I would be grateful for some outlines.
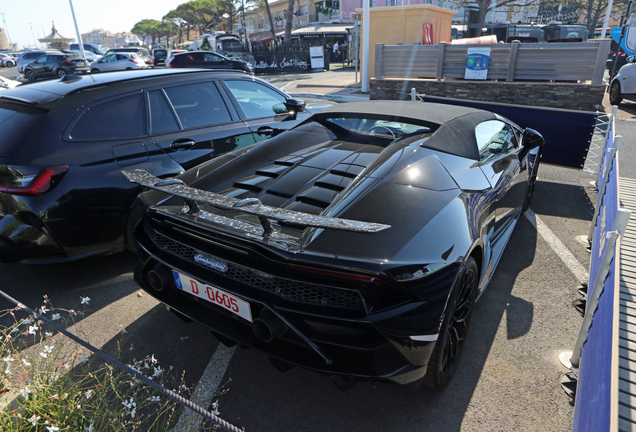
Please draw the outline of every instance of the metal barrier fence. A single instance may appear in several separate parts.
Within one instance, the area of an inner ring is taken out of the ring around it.
[[[481,45],[478,46],[491,48],[488,70],[488,79],[510,82],[517,81],[563,81],[568,82],[589,81],[593,84],[602,84],[604,72],[611,43],[610,38],[579,43],[521,44],[517,41],[505,44]],[[400,45],[392,46],[381,44],[375,44],[375,78],[430,78],[440,80],[446,78],[464,78],[466,65],[467,52],[471,45],[449,45],[443,42],[437,45]]]
[[[572,382],[576,384],[573,432],[597,432],[617,430],[618,410],[617,394],[618,346],[617,318],[619,305],[618,300],[620,292],[620,255],[619,238],[625,233],[631,211],[621,208],[619,196],[618,158],[617,153],[622,137],[614,135],[614,110],[605,134],[606,138],[598,175],[598,193],[595,212],[588,240],[591,240],[591,250],[590,271],[584,319],[569,362],[572,373],[566,374]],[[567,364],[567,355],[562,355],[562,361]]]

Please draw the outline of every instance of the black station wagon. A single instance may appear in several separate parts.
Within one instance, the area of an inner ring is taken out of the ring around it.
[[[132,205],[141,188],[128,182],[120,173],[122,169],[134,167],[143,168],[161,178],[174,176],[226,152],[248,146],[295,125],[309,116],[303,101],[293,99],[267,82],[241,72],[223,71],[182,71],[166,69],[79,76],[67,76],[60,80],[25,85],[0,93],[0,132],[4,138],[0,143],[0,262],[19,262],[41,264],[69,261],[93,255],[122,251],[125,245],[134,248],[131,232],[138,215],[131,211]]]

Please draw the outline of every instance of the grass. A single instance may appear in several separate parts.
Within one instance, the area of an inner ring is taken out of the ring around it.
[[[49,432],[62,431],[168,431],[176,424],[184,408],[166,396],[127,373],[104,362],[98,357],[88,356],[89,352],[62,334],[49,332],[39,316],[44,315],[64,327],[80,322],[84,313],[63,309],[54,309],[45,295],[43,306],[30,316],[20,307],[0,312],[0,346],[0,431],[45,431]],[[132,362],[129,367],[187,399],[191,390],[185,385],[183,373],[179,376],[171,367],[163,369],[153,355]],[[119,341],[114,358],[121,359],[124,353]],[[84,298],[79,306],[88,303],[89,298]]]

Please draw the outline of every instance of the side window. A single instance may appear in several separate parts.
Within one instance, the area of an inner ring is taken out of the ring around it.
[[[513,151],[517,146],[517,142],[514,130],[510,125],[498,120],[490,120],[481,123],[475,127],[475,131],[477,143],[479,148],[480,162],[487,162]]]
[[[220,57],[214,54],[210,53],[204,53],[204,61],[207,62],[221,62],[223,59]]]
[[[259,83],[250,81],[238,80],[227,80],[225,82],[231,92],[238,102],[248,118],[256,118],[289,112],[285,106],[286,98],[275,91]]]
[[[111,60],[116,61],[114,60],[118,61],[126,60],[129,58],[124,55],[120,54],[117,54],[114,59]]]
[[[70,135],[73,140],[89,140],[123,138],[143,135],[144,131],[143,104],[141,95],[139,94],[109,101],[92,107],[84,112],[74,127]]]
[[[48,56],[44,55],[37,58],[34,63],[38,64],[42,64],[46,62],[47,57]]]
[[[114,54],[112,54],[104,57],[101,61],[101,62],[105,63],[114,61],[116,57]]]
[[[179,126],[163,94],[160,90],[150,91],[149,93],[150,123],[151,129],[150,133],[153,134],[177,130],[179,130]]]
[[[215,85],[214,82],[205,82],[175,87],[166,88],[165,91],[176,112],[179,119],[184,128],[189,128],[213,125],[231,121],[231,117],[225,103]]]

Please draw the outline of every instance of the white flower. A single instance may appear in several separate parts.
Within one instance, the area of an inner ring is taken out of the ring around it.
[[[39,355],[44,358],[47,359],[45,358],[49,358],[48,357],[47,353],[43,352],[40,352]]]
[[[160,401],[160,397],[158,396],[153,396],[149,398],[147,398],[148,401],[153,402],[158,402]]]
[[[38,329],[39,328],[35,325],[31,326],[29,326],[28,330],[28,334],[35,334]]]
[[[129,401],[124,400],[124,402],[122,402],[123,406],[127,408],[128,409],[132,409],[130,408],[136,407],[136,403],[134,401],[132,397],[131,397]]]
[[[218,400],[211,404],[213,410],[212,413],[217,416],[221,415],[218,409],[219,406],[218,401]]]
[[[86,399],[89,399],[92,395],[93,391],[94,390],[90,389],[86,391],[85,394]]]
[[[47,346],[49,345],[45,345],[43,351],[47,353],[51,353],[54,347],[53,345]]]
[[[160,375],[163,371],[160,366],[154,371],[153,376],[154,377],[156,377]]]
[[[36,426],[38,421],[41,417],[34,414],[28,421],[32,423],[33,426]]]
[[[82,297],[81,305],[82,304],[88,304],[91,299],[89,298],[91,297]]]
[[[50,337],[52,336],[52,333],[47,331],[46,333],[45,331],[45,336]]]
[[[39,310],[40,314],[46,314],[47,311],[50,311],[44,306],[42,306]]]
[[[19,390],[20,394],[25,397],[30,393],[33,391],[27,387],[29,386],[24,387],[26,388],[20,389]]]
[[[88,362],[89,357],[87,356],[81,356],[79,360],[80,362],[81,363]]]
[[[23,358],[22,361],[23,365],[25,366],[29,366],[32,364],[28,362],[27,359]]]
[[[51,316],[51,320],[57,320],[61,319],[61,315],[58,313],[56,313]]]
[[[7,375],[11,374],[10,373],[10,369],[8,364],[4,373]]]
[[[136,408],[135,408],[130,412],[131,418],[134,418],[136,413]]]
[[[85,432],[93,432],[93,429],[94,425],[95,424],[91,423],[88,428],[85,428]]]
[[[55,426],[48,426],[46,427],[47,431],[51,432],[55,432],[59,431],[59,428]]]
[[[33,321],[34,320],[30,317],[27,317],[27,318],[23,320],[23,324],[27,325],[32,323]]]
[[[9,363],[15,360],[9,355],[10,356],[5,357],[3,360],[4,362]]]
[[[157,361],[154,356],[154,355],[153,353],[150,359],[150,360],[152,363],[156,363]]]

